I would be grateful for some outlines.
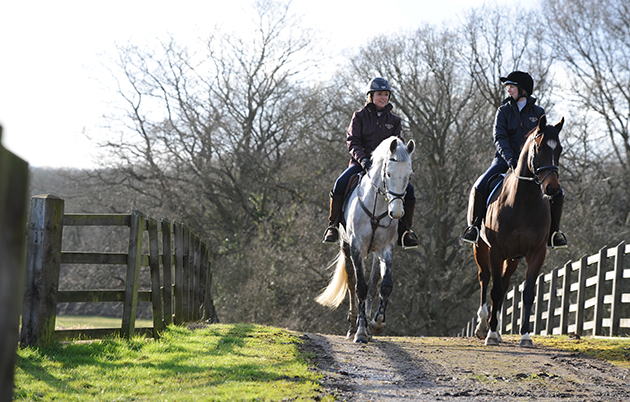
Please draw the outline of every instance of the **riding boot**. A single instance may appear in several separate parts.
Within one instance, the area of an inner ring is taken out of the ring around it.
[[[323,243],[327,243],[336,244],[339,242],[339,230],[338,228],[341,217],[343,202],[343,195],[336,195],[331,190],[330,197],[330,209],[328,221],[328,226],[324,234]]]
[[[561,188],[558,193],[551,198],[550,197],[551,220],[550,237],[547,245],[554,249],[562,249],[568,247],[567,239],[564,233],[559,230],[560,221],[562,213],[564,199],[564,195]]]
[[[474,244],[478,242],[482,220],[486,212],[486,203],[483,194],[477,189],[473,187],[469,204],[472,203],[472,215],[471,224],[466,229],[462,237],[462,241]]]
[[[411,249],[415,249],[419,247],[419,241],[415,233],[411,229],[415,208],[415,199],[411,200],[404,199],[404,207],[405,215],[399,220],[398,227],[398,243],[402,248],[404,250]]]

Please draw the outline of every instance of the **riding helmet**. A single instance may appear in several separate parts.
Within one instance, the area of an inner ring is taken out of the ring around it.
[[[527,95],[532,95],[534,83],[532,77],[526,72],[517,71],[513,71],[506,77],[500,77],[500,81],[505,84],[509,84],[516,85],[526,92],[527,92]]]
[[[367,94],[377,91],[387,91],[392,92],[391,88],[387,80],[381,77],[376,77],[372,79],[368,85],[367,90]]]

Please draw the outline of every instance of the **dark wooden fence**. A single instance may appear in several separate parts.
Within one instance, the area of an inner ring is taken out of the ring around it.
[[[57,340],[81,338],[95,339],[118,333],[123,337],[129,338],[135,334],[144,334],[157,338],[166,325],[202,320],[218,322],[210,290],[212,282],[208,247],[183,224],[156,220],[137,211],[126,214],[89,215],[85,214],[64,214],[64,201],[53,195],[42,195],[31,198],[31,210],[27,241],[27,257],[25,290],[20,341],[22,345],[41,345]],[[123,302],[121,328],[71,329],[55,330],[57,302]],[[117,290],[58,291],[60,264],[113,264],[126,266],[125,288]],[[127,253],[105,253],[72,251],[62,250],[62,228],[70,226],[116,226],[129,228],[129,244]],[[150,302],[152,306],[153,327],[148,328],[135,328],[138,302]],[[139,278],[142,265],[150,268],[151,289],[139,289]],[[148,238],[148,244],[143,244],[144,238]],[[143,254],[143,248],[148,250],[148,254]]]
[[[0,401],[11,401],[13,392],[14,368],[17,356],[16,351],[18,343],[20,309],[21,308],[25,247],[24,237],[26,224],[29,169],[27,163],[4,148],[0,142],[0,295]],[[2,136],[2,129],[0,125],[0,141]]]
[[[623,242],[613,248],[602,248],[597,254],[586,256],[575,262],[569,261],[562,267],[555,268],[548,274],[541,274],[537,279],[535,299],[531,317],[523,317],[523,307],[522,294],[525,284],[514,285],[506,295],[501,313],[500,329],[502,334],[518,334],[522,322],[528,318],[533,326],[532,334],[545,335],[571,334],[615,337],[620,336],[630,336],[630,268],[630,259],[623,257],[630,253],[630,246]],[[474,317],[461,332],[461,336],[474,336],[478,317]]]

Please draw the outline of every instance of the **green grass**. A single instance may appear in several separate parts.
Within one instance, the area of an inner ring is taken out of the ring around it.
[[[600,359],[605,360],[622,367],[630,368],[630,338],[603,338],[583,337],[579,339],[575,339],[565,336],[538,336],[534,337],[534,343],[546,346],[585,354]]]
[[[158,341],[141,338],[126,340],[115,338],[92,342],[57,343],[49,347],[19,349],[15,377],[15,401],[115,401],[274,401],[286,399],[292,401],[333,400],[321,394],[318,374],[308,370],[308,363],[301,357],[298,347],[302,341],[294,334],[285,330],[255,325],[225,325],[217,324],[202,329],[192,330],[183,327],[169,326]]]

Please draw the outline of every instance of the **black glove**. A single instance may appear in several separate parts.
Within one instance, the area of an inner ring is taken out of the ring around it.
[[[371,160],[368,158],[363,158],[360,162],[360,164],[365,171],[368,171],[370,168],[372,164]]]
[[[514,171],[516,170],[517,164],[517,160],[514,158],[509,161],[508,162],[509,167]]]

